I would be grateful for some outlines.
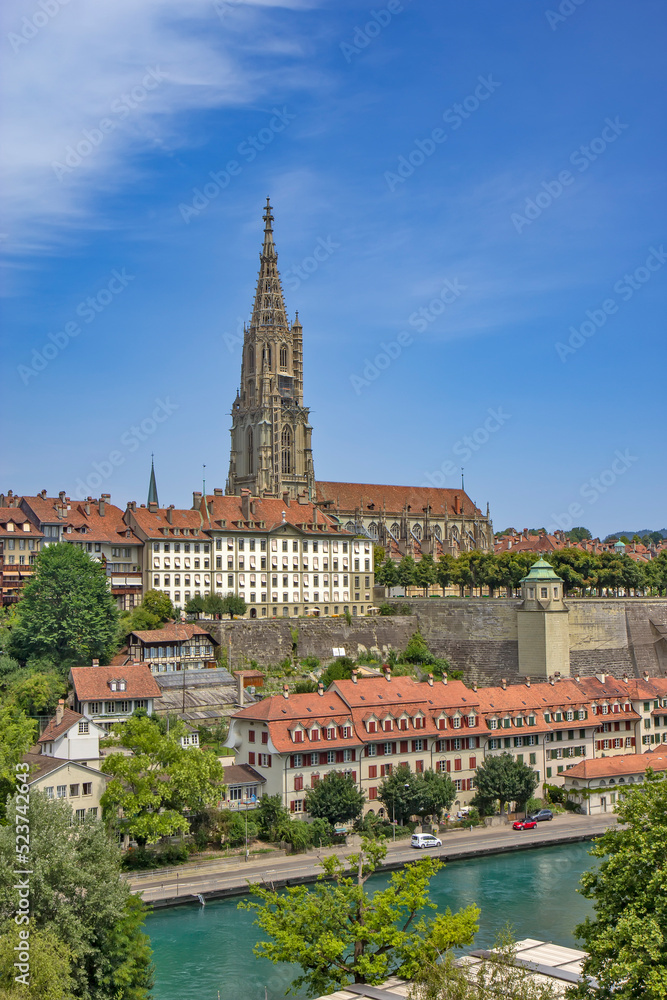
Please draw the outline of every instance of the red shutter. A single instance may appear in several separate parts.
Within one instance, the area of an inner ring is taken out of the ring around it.
[[[423,748],[425,752],[428,748],[428,740],[424,740],[423,743]]]
[[[248,741],[254,743],[255,741],[255,731],[253,730],[249,730],[248,735]]]
[[[271,766],[272,759],[272,755],[268,753],[267,758],[267,764],[266,766],[270,768]]]
[[[261,740],[262,744],[268,744],[268,736],[269,736],[268,732],[262,732],[261,736]]]
[[[474,757],[470,757],[469,764],[469,769],[474,770],[476,769],[476,757],[472,756]]]
[[[461,769],[462,761],[461,763],[461,758],[456,758],[454,763],[455,767],[454,766],[455,771],[460,771]]]
[[[301,791],[303,788],[303,776],[296,776],[294,780],[294,791]]]
[[[451,764],[450,760],[446,760],[446,772],[448,772],[448,774],[451,770]]]
[[[476,737],[475,740],[475,744],[476,748],[479,748],[480,746],[480,737]]]
[[[294,755],[290,755],[290,768],[294,768],[295,764],[294,763]]]
[[[403,753],[408,752],[408,741],[406,740],[401,740],[400,743],[400,752]],[[414,741],[413,743],[413,750],[414,748]]]
[[[357,750],[353,749],[351,751],[351,760],[354,761],[356,760],[356,751]]]
[[[370,787],[369,790],[369,799],[372,800],[377,798],[377,787]]]
[[[304,757],[304,765],[307,766],[311,766],[312,758],[311,759],[311,754],[305,754]]]
[[[291,812],[295,812],[295,808],[296,804],[294,800],[290,802],[290,810]]]
[[[473,780],[471,779],[467,779],[466,786],[467,786],[467,790],[472,790],[473,786]]]
[[[423,773],[424,769],[424,764],[423,760],[418,760],[415,765],[415,769],[416,773]]]
[[[446,720],[442,718],[438,720],[438,729],[443,731],[446,727]]]
[[[338,750],[334,753],[336,753],[336,763],[342,763],[344,760],[344,754],[343,750]]]
[[[371,765],[368,770],[368,774],[369,778],[376,778],[377,776],[377,765]]]
[[[385,750],[384,749],[384,745],[385,744],[381,743],[377,745],[377,755],[379,756],[384,755]]]
[[[253,752],[249,752],[248,757],[248,762],[251,766],[255,764],[255,753]]]
[[[392,742],[391,745],[392,754],[395,754],[396,752],[396,742]]]
[[[636,746],[636,739],[635,737],[631,737],[631,744],[633,747]]]
[[[356,783],[357,777],[356,771],[352,771],[351,773],[352,781]]]

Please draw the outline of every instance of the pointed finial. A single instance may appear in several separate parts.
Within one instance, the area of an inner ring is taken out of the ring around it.
[[[464,467],[461,467],[461,487],[463,493],[464,491]]]
[[[265,222],[265,232],[272,232],[272,223],[273,221],[272,208],[270,204],[270,198],[267,196],[265,211],[263,218]]]

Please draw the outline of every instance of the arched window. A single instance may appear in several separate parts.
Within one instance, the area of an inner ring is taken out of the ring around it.
[[[253,474],[254,470],[254,448],[253,431],[251,427],[247,431],[246,443],[247,461],[247,470],[248,474]]]
[[[368,532],[372,538],[377,539],[379,536],[378,527],[375,522],[371,522],[368,526]]]
[[[345,526],[346,531],[355,532],[356,530],[356,526],[354,522],[350,521],[349,520]]]
[[[282,474],[292,474],[293,470],[292,451],[292,433],[290,427],[285,427],[282,432],[281,438],[282,458]]]
[[[247,358],[249,371],[252,372],[255,370],[255,350],[253,346],[249,346],[247,349]]]
[[[422,535],[422,526],[418,523],[413,526],[412,531],[413,536],[417,539],[421,541]]]
[[[391,531],[392,535],[397,536],[400,534],[400,527],[398,523],[394,522],[391,527],[390,531]]]
[[[287,347],[283,346],[280,349],[280,367],[286,369],[288,365],[288,352]]]
[[[436,525],[433,528],[433,534],[436,539],[440,541],[441,541],[442,538],[440,526]]]

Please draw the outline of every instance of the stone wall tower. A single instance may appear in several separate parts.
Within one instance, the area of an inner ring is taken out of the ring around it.
[[[240,387],[232,408],[231,451],[226,493],[236,495],[246,488],[254,495],[307,494],[310,499],[316,497],[311,441],[312,428],[309,421],[309,410],[303,406],[303,365],[302,328],[297,315],[293,324],[288,321],[277,263],[277,254],[273,240],[273,210],[267,197],[264,219],[264,241],[260,256],[260,269],[250,325],[244,329],[244,337]]]
[[[521,580],[522,602],[517,609],[519,672],[523,676],[546,677],[558,674],[562,677],[570,677],[569,610],[563,600],[563,581],[545,559],[541,558],[531,566],[528,575]]]

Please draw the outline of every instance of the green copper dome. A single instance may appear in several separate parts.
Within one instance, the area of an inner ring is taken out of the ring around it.
[[[520,581],[522,583],[526,582],[547,581],[549,580],[562,582],[562,578],[557,575],[550,563],[541,557],[532,565],[527,576]]]

